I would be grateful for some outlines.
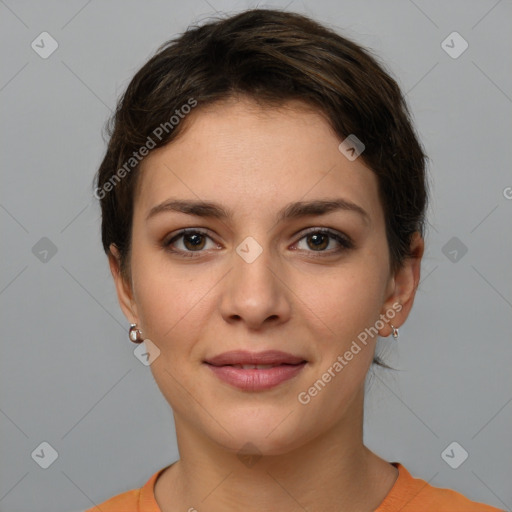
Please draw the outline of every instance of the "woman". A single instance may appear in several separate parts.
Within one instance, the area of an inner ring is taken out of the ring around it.
[[[115,113],[108,150],[98,172],[96,193],[102,207],[102,238],[132,342],[145,342],[142,352],[174,414],[180,460],[155,473],[143,488],[119,495],[90,510],[143,512],[261,510],[269,511],[314,510],[401,512],[498,510],[412,477],[401,463],[385,461],[364,446],[362,432],[365,377],[372,363],[384,365],[374,354],[377,337],[396,336],[411,310],[420,275],[426,202],[425,157],[398,86],[367,51],[303,16],[271,10],[252,10],[198,27],[165,44],[133,78]]]

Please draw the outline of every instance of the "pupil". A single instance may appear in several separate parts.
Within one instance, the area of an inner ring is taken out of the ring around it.
[[[322,234],[315,234],[310,236],[310,240],[314,240],[313,243],[316,248],[325,248],[321,246],[325,246],[325,240],[326,236]],[[324,239],[323,242],[319,239]]]
[[[202,235],[196,234],[190,234],[192,235],[187,235],[187,237],[185,237],[187,247],[190,245],[195,248],[199,247],[201,245],[202,239],[201,241]]]

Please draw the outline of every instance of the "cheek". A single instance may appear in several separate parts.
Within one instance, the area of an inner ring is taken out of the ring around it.
[[[208,292],[212,290],[218,280],[213,273],[192,265],[180,267],[176,265],[171,265],[165,256],[151,256],[150,251],[138,253],[134,250],[132,264],[132,273],[134,292],[139,318],[145,337],[150,339],[164,352],[188,351],[191,347],[187,341],[196,339],[200,332],[201,326],[207,316],[205,309],[208,299]]]
[[[374,323],[379,317],[387,277],[384,271],[375,260],[366,260],[362,258],[358,263],[342,266],[334,272],[309,279],[299,279],[294,283],[294,288],[304,305],[304,309],[311,321],[316,323],[326,342],[322,345],[331,345],[334,339],[337,350],[346,344],[350,345],[351,341],[356,338],[359,333]]]
[[[314,372],[305,384],[300,390],[302,399],[298,399],[300,411],[306,414],[307,419],[322,417],[326,425],[331,425],[341,418],[357,399],[372,361],[377,336],[368,334],[379,318],[386,279],[385,268],[379,268],[377,263],[370,264],[361,260],[361,265],[354,265],[349,269],[341,269],[327,278],[314,280],[315,286],[306,288],[301,292],[305,298],[303,311],[309,316],[306,321],[314,338],[317,361]]]
[[[201,335],[201,328],[208,316],[204,309],[208,291],[216,283],[206,272],[204,276],[199,270],[194,271],[196,278],[192,277],[192,265],[185,271],[159,263],[157,258],[145,257],[132,266],[132,273],[138,313],[145,338],[149,338],[160,350],[159,356],[155,359],[150,368],[156,383],[166,399],[177,412],[185,413],[190,405],[190,390],[197,389],[197,383],[193,379],[196,368],[192,369],[191,365],[195,358],[194,348]]]

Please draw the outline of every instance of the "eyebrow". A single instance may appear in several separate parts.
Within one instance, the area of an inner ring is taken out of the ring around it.
[[[338,211],[347,211],[354,212],[360,215],[368,225],[370,222],[370,217],[366,211],[360,206],[346,199],[338,198],[337,199],[325,200],[302,201],[290,203],[280,210],[277,215],[277,222],[311,216],[319,216]],[[176,200],[170,199],[151,208],[145,220],[147,220],[163,212],[177,212],[205,218],[213,218],[221,220],[228,220],[233,218],[233,212],[216,203],[207,201],[197,200]]]

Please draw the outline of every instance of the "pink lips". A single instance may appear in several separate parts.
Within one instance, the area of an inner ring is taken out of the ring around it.
[[[272,388],[296,376],[305,366],[306,362],[303,358],[279,351],[272,350],[257,353],[245,351],[230,351],[204,361],[218,378],[240,389],[247,391],[258,391]]]

